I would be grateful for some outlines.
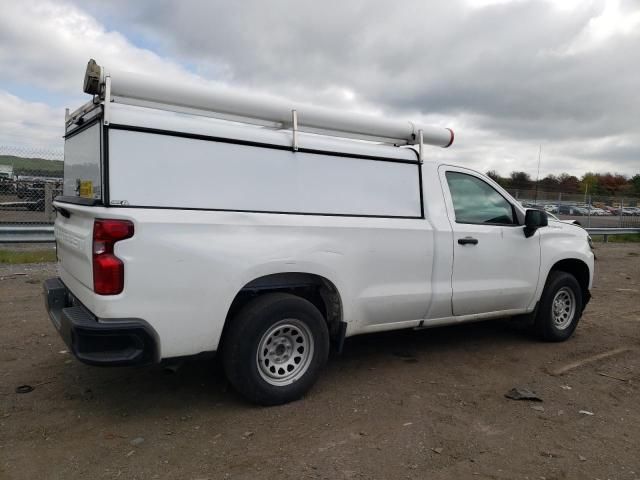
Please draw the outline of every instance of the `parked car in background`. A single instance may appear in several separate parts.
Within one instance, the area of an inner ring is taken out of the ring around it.
[[[583,211],[584,215],[598,216],[602,216],[606,214],[605,210],[602,209],[591,205],[578,205],[578,209],[579,208]]]
[[[557,214],[568,215],[582,215],[581,211],[574,205],[559,205]]]
[[[591,206],[587,206],[586,208],[589,215],[594,216],[603,216],[604,214],[604,210],[600,209],[601,208]]]
[[[43,211],[45,208],[45,199],[46,185],[50,185],[52,199],[62,194],[62,179],[53,177],[19,176],[15,184],[15,190],[18,198],[24,201],[26,208],[33,211]]]
[[[0,194],[12,194],[15,190],[15,182],[13,174],[13,166],[9,165],[0,165]]]
[[[634,215],[640,215],[640,207],[628,207],[632,209],[633,209],[634,213],[635,211]]]
[[[577,206],[575,207],[574,208],[574,214],[577,215],[587,216],[589,215],[589,211],[588,207],[584,206]]]
[[[557,205],[547,204],[548,205],[544,205],[544,210],[550,213],[558,213],[558,207]]]
[[[0,176],[0,194],[9,195],[16,193],[15,192],[15,183],[13,179],[9,177],[4,176]]]

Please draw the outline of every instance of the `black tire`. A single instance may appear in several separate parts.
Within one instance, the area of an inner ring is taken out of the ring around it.
[[[561,271],[552,271],[549,275],[540,301],[534,325],[535,332],[540,339],[550,342],[560,342],[569,339],[577,327],[582,314],[583,306],[582,290],[574,275]],[[554,314],[554,301],[559,294],[558,300],[573,301],[573,310],[567,307],[568,303],[564,302],[560,302],[559,314]],[[562,316],[567,318],[563,321]]]
[[[279,405],[298,399],[309,390],[316,381],[322,368],[327,361],[329,350],[329,335],[326,321],[316,307],[305,299],[287,293],[270,293],[259,296],[247,303],[235,317],[231,319],[223,340],[222,351],[225,374],[236,390],[251,402],[262,405]],[[293,362],[297,353],[276,353],[276,341],[286,345],[281,350],[286,350],[292,345],[294,349],[299,349],[297,341],[308,346],[303,366]],[[272,348],[268,355],[284,355],[275,359],[287,359],[288,364],[273,362],[269,363],[269,358],[261,358],[258,351],[261,343],[270,341],[271,337],[275,339],[272,344],[263,344],[264,352]],[[268,375],[291,375],[281,367],[291,367],[295,376],[282,380],[272,378]],[[282,329],[295,335],[291,338],[277,330],[276,325],[285,325]],[[292,321],[296,322],[292,328],[288,327]]]

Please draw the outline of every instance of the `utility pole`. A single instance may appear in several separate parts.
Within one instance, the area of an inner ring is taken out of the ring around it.
[[[538,195],[539,177],[540,173],[541,153],[542,147],[540,143],[539,150],[538,165],[537,170],[537,174],[535,190],[535,195],[534,204],[536,204],[537,206]]]
[[[585,188],[584,199],[584,203],[587,204],[587,196],[589,187],[589,183],[587,182],[585,182]]]

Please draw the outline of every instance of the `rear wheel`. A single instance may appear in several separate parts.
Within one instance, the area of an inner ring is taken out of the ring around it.
[[[305,299],[286,293],[270,293],[258,297],[247,304],[231,321],[222,346],[224,367],[227,377],[236,390],[252,402],[264,405],[282,404],[299,398],[314,384],[328,356],[329,348],[329,336],[325,319],[314,305]]]
[[[560,271],[552,271],[549,275],[540,302],[535,322],[535,329],[538,336],[545,341],[557,342],[566,340],[571,337],[577,326],[581,316],[583,304],[581,287],[575,277],[568,273]]]

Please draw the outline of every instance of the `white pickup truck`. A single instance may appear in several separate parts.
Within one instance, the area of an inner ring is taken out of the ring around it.
[[[494,181],[468,168],[426,160],[427,145],[450,146],[454,134],[447,129],[304,106],[293,107],[285,101],[196,85],[174,85],[152,77],[107,70],[90,60],[85,78],[85,91],[94,98],[66,118],[64,194],[56,199],[55,233],[60,276],[44,283],[46,306],[54,325],[78,360],[94,365],[138,365],[207,352],[220,352],[228,380],[248,399],[259,404],[278,404],[301,397],[316,380],[332,346],[339,351],[346,337],[384,330],[418,328],[527,315],[540,339],[562,342],[571,336],[590,297],[594,259],[587,232],[579,227],[547,219],[545,211],[526,210]]]

